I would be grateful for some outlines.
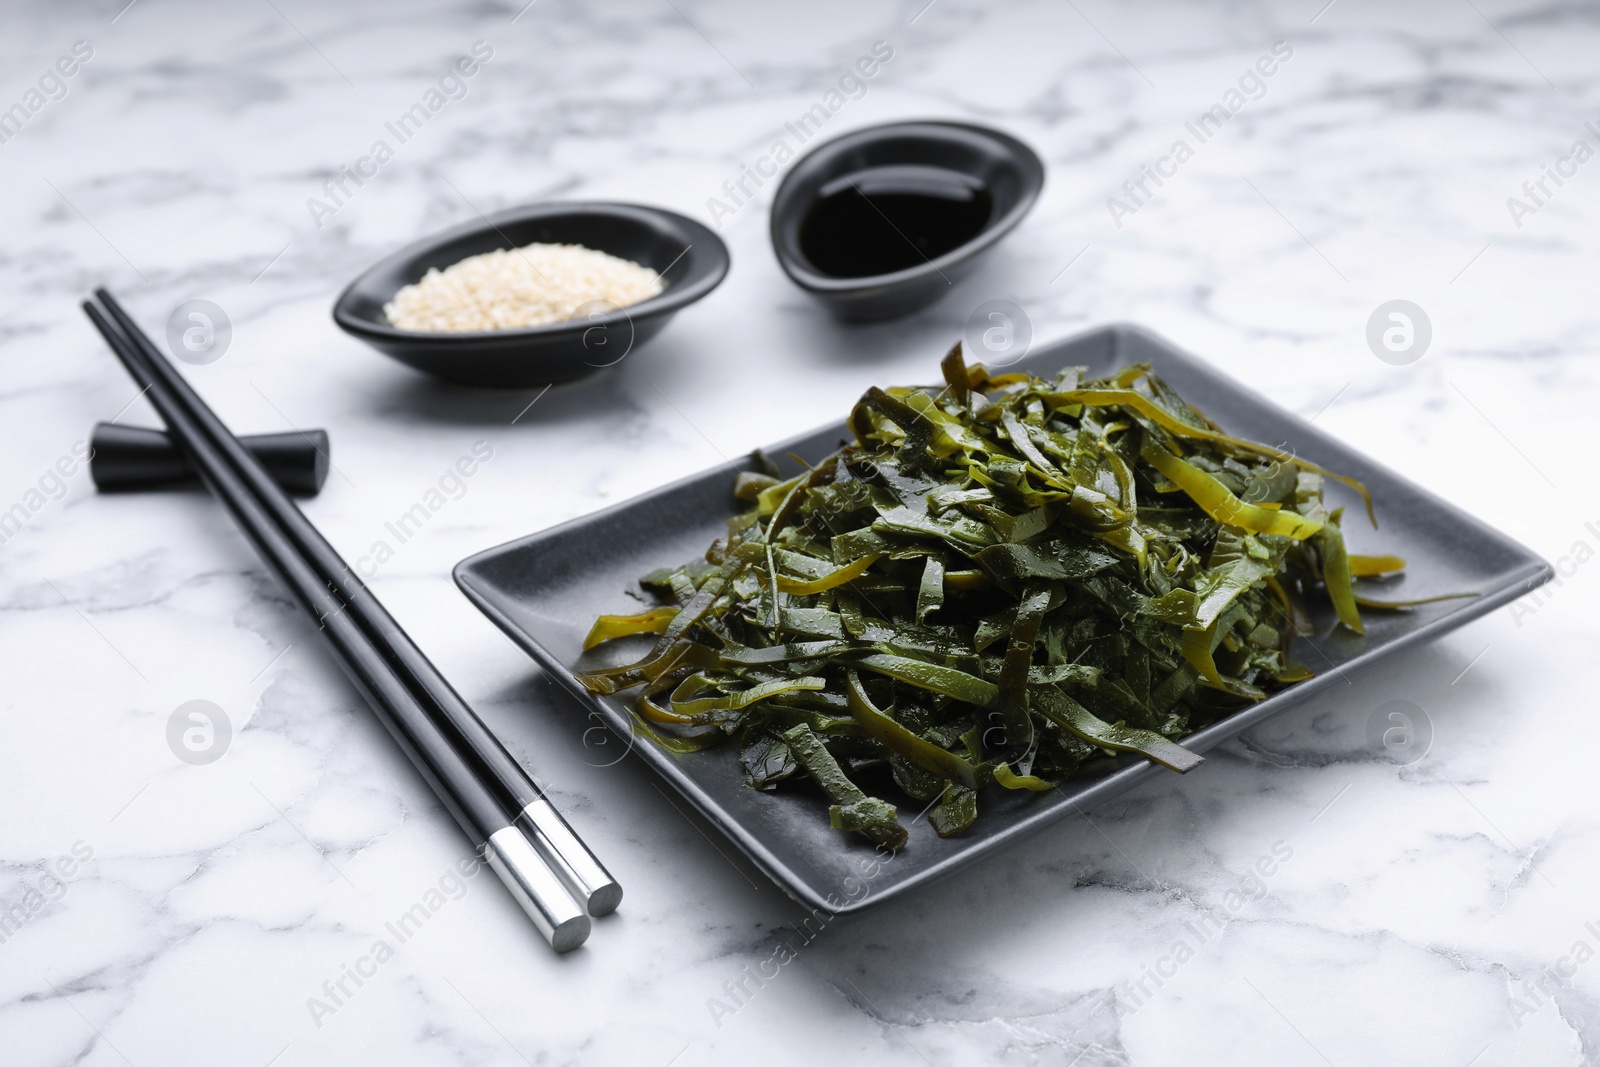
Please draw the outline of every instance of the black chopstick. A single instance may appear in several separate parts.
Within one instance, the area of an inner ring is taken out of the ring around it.
[[[500,798],[527,821],[535,847],[592,916],[613,912],[621,900],[621,887],[548,801],[544,793],[391,616],[351,568],[145,336],[110,293],[102,288],[94,293],[124,333],[142,350],[146,363],[188,413],[310,565],[337,594],[357,622],[417,696],[422,707],[477,766]]]
[[[264,561],[318,623],[341,664],[379,718],[552,946],[563,952],[579,946],[590,932],[590,918],[534,849],[524,831],[516,826],[517,811],[508,812],[499,797],[478,777],[477,770],[452,743],[320,577],[222,457],[220,452],[153,369],[135,340],[118,331],[93,304],[85,302],[83,309],[137,383],[144,387],[171,434],[217,498],[224,504]]]

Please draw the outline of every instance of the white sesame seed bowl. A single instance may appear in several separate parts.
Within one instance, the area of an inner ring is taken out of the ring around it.
[[[414,243],[381,260],[353,281],[334,303],[333,318],[339,327],[410,367],[455,383],[493,387],[523,387],[575,380],[615,364],[660,331],[677,311],[709,294],[725,277],[730,259],[723,241],[706,226],[673,212],[638,204],[575,201],[544,203],[505,210]]]

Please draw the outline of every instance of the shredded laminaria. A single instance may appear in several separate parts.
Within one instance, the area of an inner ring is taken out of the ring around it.
[[[582,670],[578,679],[596,694],[640,686],[638,728],[677,752],[737,738],[747,785],[769,791],[788,779],[811,779],[829,797],[831,824],[896,848],[907,839],[894,805],[871,794],[891,782],[922,807],[942,837],[972,824],[985,787],[1046,791],[1067,779],[1106,773],[1121,753],[1137,754],[1181,772],[1201,761],[1179,742],[1190,732],[1311,674],[1287,654],[1310,597],[1327,597],[1344,627],[1362,633],[1361,609],[1396,610],[1418,603],[1376,600],[1358,580],[1399,573],[1403,560],[1346,553],[1339,509],[1324,504],[1324,479],[1342,481],[1372,506],[1364,486],[1288,452],[1228,435],[1142,364],[1096,380],[1071,367],[1050,380],[965,366],[958,345],[943,362],[944,389],[871,388],[849,418],[855,441],[793,478],[741,473],[734,494],[752,504],[702,558],[643,578],[660,605],[635,615],[600,617],[584,647],[639,633],[660,635],[643,660]]]
[[[656,272],[633,262],[582,246],[533,243],[517,249],[502,249],[468,257],[442,270],[431,268],[418,282],[401,288],[384,310],[390,324],[402,329],[429,332],[483,331],[544,325],[633,305],[660,293],[664,287]]]

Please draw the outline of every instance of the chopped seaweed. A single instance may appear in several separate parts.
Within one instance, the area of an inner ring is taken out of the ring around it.
[[[828,796],[831,825],[896,849],[907,839],[894,806],[861,785],[890,782],[920,804],[941,837],[971,826],[985,788],[1046,792],[1065,779],[1104,773],[1128,752],[1184,773],[1202,760],[1179,742],[1185,735],[1312,673],[1288,659],[1289,643],[1306,618],[1296,599],[1315,592],[1329,598],[1341,626],[1362,633],[1360,607],[1406,608],[1359,595],[1352,579],[1393,575],[1404,561],[1346,553],[1339,510],[1323,506],[1323,480],[1331,477],[1358,491],[1372,516],[1366,487],[1286,452],[1228,435],[1142,364],[1094,381],[1072,367],[1050,380],[966,366],[959,345],[942,362],[944,389],[870,388],[849,416],[855,441],[787,481],[773,468],[738,475],[733,494],[752,504],[700,560],[654,572],[641,583],[660,603],[642,613],[599,618],[584,648],[639,632],[660,635],[638,662],[583,671],[578,678],[596,694],[640,687],[636,709],[652,735],[684,753],[737,737],[746,784],[767,791],[794,777],[808,778]]]

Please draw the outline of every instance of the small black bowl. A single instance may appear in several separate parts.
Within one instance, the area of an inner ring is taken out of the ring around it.
[[[1000,131],[965,123],[919,120],[860,129],[822,145],[795,163],[778,188],[771,211],[771,238],[780,264],[789,277],[846,321],[872,321],[897,317],[934,303],[1029,211],[1043,185],[1044,165],[1026,144]],[[952,247],[941,247],[936,239],[925,247],[871,203],[874,183],[891,195],[930,191],[942,197],[954,193],[955,222],[971,234]],[[818,205],[854,193],[857,225],[846,225],[826,256],[817,241]],[[899,251],[913,265],[875,273],[874,264],[896,258],[873,253]],[[861,235],[874,228],[889,246],[874,249]]]
[[[711,229],[677,213],[641,205],[601,202],[553,202],[502,211],[412,244],[377,263],[352,282],[334,304],[333,319],[342,329],[407,365],[451,382],[477,386],[522,387],[575,380],[617,363],[634,348],[659,332],[677,311],[709,293],[722,281],[730,265],[727,247]],[[535,243],[579,244],[651,268],[663,276],[663,292],[639,303],[545,326],[469,332],[430,332],[403,330],[389,324],[383,309],[401,287],[419,281],[430,268],[445,268],[471,255]]]

